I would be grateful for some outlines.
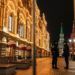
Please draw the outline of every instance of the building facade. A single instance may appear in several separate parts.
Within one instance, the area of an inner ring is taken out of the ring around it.
[[[58,44],[59,50],[59,56],[62,56],[64,45],[64,35],[63,31],[62,24],[61,25],[60,31]]]
[[[70,52],[74,55],[75,53],[75,23],[73,23],[72,31],[69,41]]]
[[[73,5],[74,9],[74,16],[72,28],[72,32],[69,40],[69,44],[70,50],[73,55],[75,55],[75,0],[73,0],[74,5],[73,3],[74,7]]]
[[[30,51],[30,53],[32,52],[33,36],[33,15],[32,17],[33,7],[32,8],[33,3],[32,0],[0,0],[0,45],[1,43],[0,47],[1,51],[0,49],[1,53],[0,51],[0,56],[8,56],[15,57],[15,55],[17,59],[17,55],[22,56],[23,58],[23,54],[25,55],[27,56],[30,55],[29,52]],[[36,18],[36,27],[35,31],[36,30],[35,34],[37,35],[35,35],[36,49],[37,50],[36,53],[37,57],[42,56],[48,56],[49,54],[49,42],[50,38],[48,37],[50,37],[48,32],[46,28],[47,24],[47,22],[45,18],[45,16],[43,13],[41,17],[40,15],[40,11],[36,2],[35,12]],[[26,47],[28,49],[30,48],[32,50],[28,50],[28,51],[25,50],[26,51],[25,54],[24,53],[24,50],[21,50],[19,52],[18,48],[15,47],[20,47],[19,49],[22,49]],[[8,48],[7,46],[8,44]]]

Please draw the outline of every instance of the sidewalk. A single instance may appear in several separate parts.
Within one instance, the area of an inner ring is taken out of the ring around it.
[[[37,64],[36,69],[37,67],[36,71],[37,69],[36,74],[37,75],[75,75],[75,61],[70,61],[69,68],[70,69],[66,70],[64,68],[65,62],[64,64],[64,59],[63,58],[59,58],[58,61],[58,65],[59,69],[55,70],[57,69],[52,69],[51,59],[52,60],[51,58],[38,58],[37,60]],[[30,69],[26,70],[17,70],[17,71],[16,75],[33,75],[32,72],[33,74],[32,70],[32,66]]]
[[[74,72],[75,74],[75,61],[71,60],[69,62],[69,70],[68,71],[70,72]]]

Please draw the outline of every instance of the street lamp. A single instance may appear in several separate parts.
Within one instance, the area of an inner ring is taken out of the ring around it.
[[[69,39],[69,43],[73,42],[72,41],[72,39]]]
[[[75,37],[73,40],[74,44],[75,42]]]

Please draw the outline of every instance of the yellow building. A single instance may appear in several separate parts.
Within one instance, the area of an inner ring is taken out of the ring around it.
[[[33,40],[32,36],[33,30],[32,31],[33,26],[33,22],[32,9],[32,2],[33,4],[32,0],[0,0],[0,45],[1,43],[0,47],[1,51],[0,49],[1,53],[0,51],[0,56],[5,57],[3,56],[7,57],[5,56],[9,57],[7,56],[16,57],[17,59],[17,55],[19,55],[23,57],[23,55],[29,56],[28,55],[30,55],[31,54],[32,49]],[[41,56],[44,55],[42,56],[47,56],[47,53],[49,53],[49,33],[48,33],[46,28],[47,24],[44,13],[41,18],[40,13],[40,11],[36,3],[36,12],[35,10],[36,16],[36,31],[35,35],[36,34],[35,38],[37,50],[37,52],[41,51]],[[15,47],[25,47],[25,45],[27,49],[28,49],[30,45],[30,48],[31,50],[30,50],[25,53],[25,55],[23,51],[24,50],[18,51],[18,48]],[[37,53],[37,56],[39,56],[39,53]],[[29,53],[29,51],[30,51],[30,54]],[[7,46],[8,44],[8,48]]]

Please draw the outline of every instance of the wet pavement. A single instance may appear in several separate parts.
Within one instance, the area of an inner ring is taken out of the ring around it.
[[[75,61],[70,61],[70,64],[68,65],[70,65],[68,70],[65,70],[64,67],[65,66],[64,59],[63,58],[59,58],[58,61],[58,65],[59,69],[52,69],[51,60],[53,59],[49,58],[37,58],[36,72],[36,75],[75,75]],[[31,66],[29,69],[25,70],[16,70],[16,75],[33,75],[32,68]]]

